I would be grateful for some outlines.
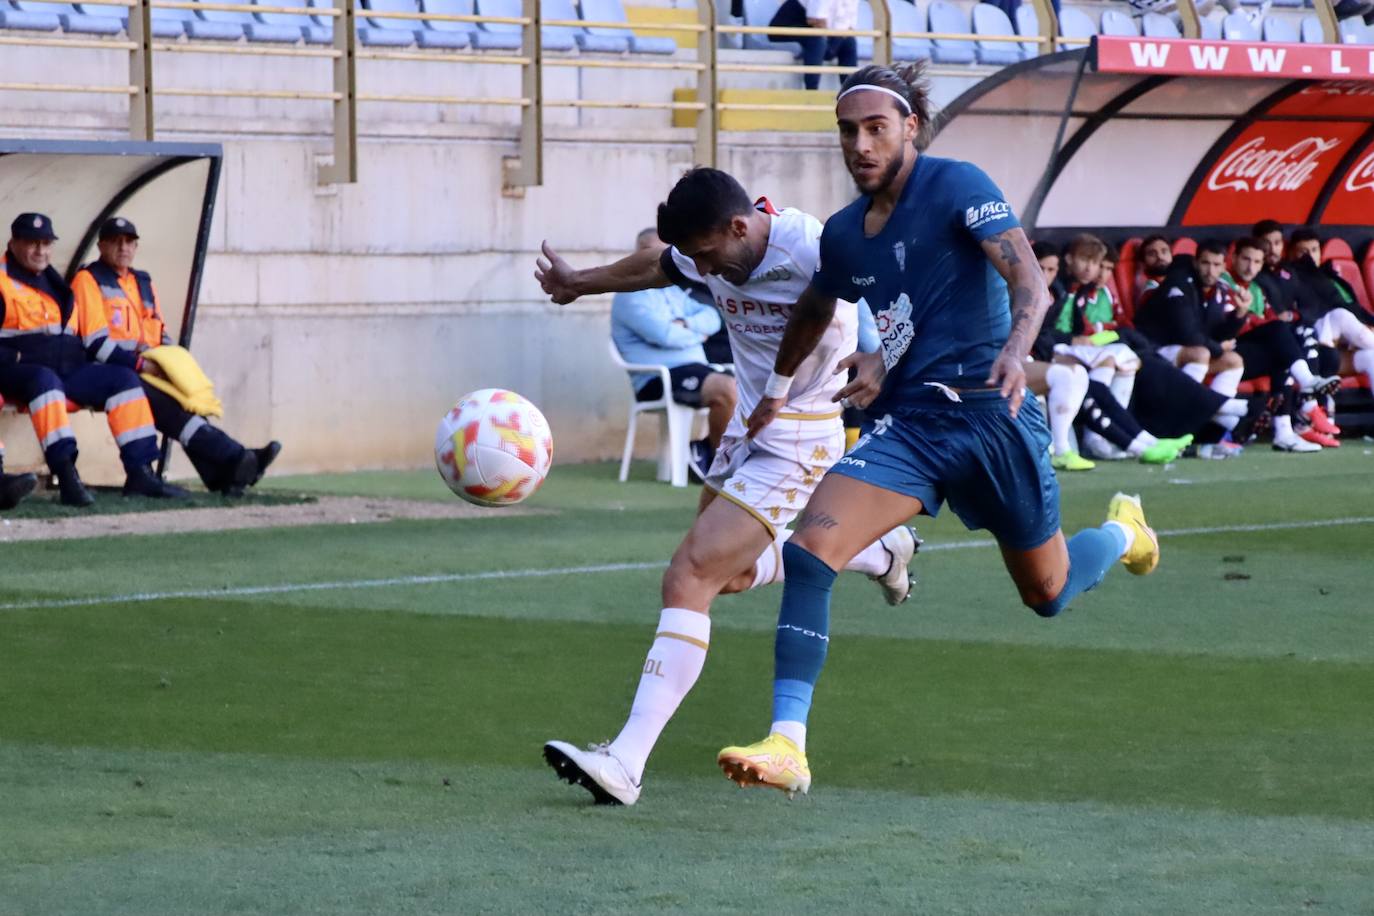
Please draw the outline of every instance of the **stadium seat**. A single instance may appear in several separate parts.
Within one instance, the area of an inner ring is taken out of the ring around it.
[[[1265,18],[1262,24],[1262,36],[1264,41],[1279,43],[1298,43],[1300,39],[1297,29],[1295,29],[1292,20],[1271,16]]]
[[[1118,261],[1114,271],[1114,277],[1117,289],[1121,294],[1118,307],[1125,315],[1128,321],[1133,320],[1134,303],[1136,298],[1135,277],[1137,266],[1137,257],[1141,239],[1133,236],[1121,245]]]
[[[623,29],[600,26],[588,26],[585,31],[592,36],[602,36],[627,39],[630,51],[637,53],[664,54],[674,54],[677,50],[677,43],[673,38],[660,36],[648,37],[635,36],[628,28],[628,18],[620,0],[581,0],[581,18],[590,21],[615,22],[627,22],[627,27]]]
[[[1201,38],[1205,40],[1209,40],[1213,41],[1222,40],[1222,28],[1218,20],[1204,17],[1200,21],[1201,33]]]
[[[1146,12],[1142,18],[1143,33],[1146,37],[1162,39],[1175,39],[1181,37],[1181,33],[1176,23],[1167,16],[1153,12]]]
[[[1172,252],[1175,256],[1184,254],[1191,255],[1196,255],[1197,249],[1197,244],[1194,239],[1187,237],[1180,237],[1174,241],[1171,247]]]
[[[222,41],[235,41],[246,36],[243,25],[239,22],[208,21],[190,9],[163,9],[154,7],[151,14],[154,25],[160,20],[166,23],[175,23],[191,40]]]
[[[893,32],[908,32],[913,33],[927,31],[925,13],[916,6],[903,0],[890,0],[889,5]],[[894,60],[900,61],[929,60],[932,54],[932,47],[929,39],[903,38],[894,38],[892,52]]]
[[[1106,36],[1129,37],[1137,37],[1140,33],[1139,26],[1135,19],[1120,10],[1114,9],[1107,9],[1102,12],[1101,21],[1101,34]]]
[[[781,5],[780,0],[744,0],[744,25],[762,27],[769,24]],[[747,34],[742,37],[744,49],[763,50],[784,50],[796,55],[801,55],[801,45],[795,42],[770,42],[767,34]]]
[[[256,12],[252,15],[258,22],[275,27],[294,29],[302,36],[307,44],[332,44],[332,29],[328,26],[320,24],[315,17],[305,12],[310,6],[294,2],[278,2],[278,0],[250,0],[254,5],[275,6],[301,6],[302,13]]]
[[[521,34],[516,33],[490,31],[476,23],[430,20],[422,20],[432,36],[438,33],[464,33],[473,48],[480,50],[518,50],[521,46]],[[428,14],[443,15],[474,15],[474,0],[420,0],[422,11]]]
[[[1236,41],[1257,42],[1261,40],[1260,35],[1246,13],[1237,11],[1226,15],[1221,26],[1223,38],[1229,41]]]
[[[482,15],[515,18],[523,15],[522,0],[477,0],[476,7],[478,14]],[[541,30],[541,44],[544,50],[559,51],[571,51],[574,47],[575,43],[571,30],[563,28],[556,29],[546,27]],[[513,23],[488,23],[483,26],[489,31],[498,34],[511,34],[518,38],[523,27]]]
[[[1321,23],[1315,15],[1306,15],[1301,18],[1300,29],[1301,39],[1303,43],[1323,44],[1324,40]]]
[[[1090,17],[1080,9],[1069,7],[1061,7],[1060,12],[1060,33],[1063,38],[1093,38],[1097,33],[1097,28]],[[1060,50],[1076,50],[1086,47],[1082,44],[1060,44]]]
[[[1036,36],[1040,35],[1038,19],[1033,5],[1029,3],[1021,3],[1016,7],[1015,20],[1018,34],[1024,36]],[[1041,53],[1041,45],[1033,42],[1023,42],[1021,46],[1023,57],[1027,59],[1037,56]]]
[[[972,17],[973,31],[981,35],[1011,36],[1016,34],[1006,13],[999,7],[982,2],[974,4]],[[991,41],[979,41],[976,46],[976,55],[979,63],[995,65],[1006,65],[1018,62],[1022,59],[1020,45],[1016,43]]]
[[[123,24],[117,16],[92,16],[81,13],[72,3],[35,3],[28,0],[13,0],[13,7],[24,13],[56,15],[64,31],[75,34],[100,35],[117,35],[123,31]]]
[[[627,372],[656,372],[662,381],[664,395],[654,401],[639,401],[631,388],[626,438],[618,478],[620,482],[626,482],[634,448],[638,418],[641,413],[663,413],[663,421],[660,429],[657,480],[670,482],[673,487],[687,486],[689,449],[693,425],[699,416],[704,417],[708,411],[677,404],[671,397],[671,380],[666,366],[626,363],[612,340],[607,342],[613,364]]]
[[[120,29],[127,32],[128,24],[128,8],[98,3],[74,3],[73,5],[81,15],[93,19],[114,19],[118,24]],[[155,18],[151,22],[151,30],[153,38],[174,39],[182,37],[185,33],[180,20]]]
[[[930,31],[935,33],[956,34],[971,33],[971,25],[968,14],[964,9],[944,0],[932,0],[928,10]],[[973,41],[953,39],[933,39],[932,58],[936,63],[973,63],[977,57]]]
[[[1279,7],[1300,8],[1309,5],[1307,0],[1273,0],[1273,6]]]
[[[300,30],[291,26],[268,24],[257,21],[252,14],[244,12],[203,9],[199,11],[201,16],[209,22],[227,23],[240,28],[250,41],[271,43],[292,44],[301,40],[303,36]]]
[[[622,54],[628,52],[630,45],[629,39],[625,36],[589,34],[585,28],[560,26],[545,28],[546,35],[551,32],[559,36],[571,39],[581,51]],[[571,0],[541,0],[541,14],[544,19],[553,20],[576,20],[580,18]]]
[[[383,12],[419,13],[415,0],[358,0],[360,8],[356,31],[359,43],[365,46],[390,47],[406,47],[417,43],[416,28],[418,20],[379,19],[362,15],[363,10]]]
[[[1362,272],[1362,276],[1365,282],[1366,291],[1370,294],[1372,300],[1374,297],[1374,245],[1371,245],[1365,256]]]
[[[1324,264],[1330,264],[1337,274],[1351,286],[1360,305],[1368,312],[1374,312],[1374,306],[1358,265],[1349,244],[1338,238],[1329,239],[1321,248],[1321,257]]]
[[[30,12],[17,8],[6,0],[0,0],[0,28],[4,29],[47,32],[56,31],[62,26],[57,13],[48,11]]]
[[[1361,20],[1357,18],[1350,18],[1340,21],[1339,26],[1343,44],[1368,45],[1374,45],[1374,26],[1367,25]]]

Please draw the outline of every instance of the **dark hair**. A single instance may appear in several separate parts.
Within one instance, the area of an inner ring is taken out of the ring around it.
[[[1170,248],[1169,243],[1167,238],[1160,234],[1152,234],[1145,237],[1139,244],[1137,250],[1140,251],[1157,241],[1165,243]]]
[[[1103,260],[1115,263],[1120,260],[1118,249],[1109,242],[1104,242],[1104,246],[1105,250],[1103,256]]]
[[[1061,256],[1059,247],[1049,242],[1043,241],[1037,241],[1032,246],[1032,250],[1037,261],[1052,256],[1057,258]]]
[[[1208,253],[1220,255],[1225,258],[1227,251],[1227,245],[1218,239],[1206,239],[1197,245],[1197,254]]]
[[[669,245],[680,246],[724,227],[732,218],[750,213],[754,205],[740,183],[726,172],[707,167],[697,167],[686,172],[669,193],[667,200],[659,205],[657,216],[657,232],[661,241]]]
[[[1300,227],[1293,230],[1289,238],[1288,242],[1290,246],[1305,242],[1314,241],[1320,242],[1320,238],[1316,232],[1309,228],[1304,227]]]
[[[1066,253],[1082,258],[1101,260],[1107,254],[1107,246],[1101,239],[1092,234],[1084,233],[1074,237],[1066,248]]]
[[[930,138],[931,120],[928,82],[926,78],[926,60],[918,60],[910,63],[890,66],[870,65],[851,73],[842,83],[839,95],[859,85],[872,85],[894,92],[908,103],[910,111],[903,111],[894,99],[893,104],[904,118],[908,113],[917,115],[918,131],[915,143],[918,149],[924,149]]]
[[[1235,241],[1234,246],[1235,253],[1239,253],[1243,249],[1251,249],[1257,251],[1262,255],[1266,253],[1266,246],[1259,239],[1252,236],[1245,236]]]
[[[1278,221],[1271,219],[1264,219],[1255,223],[1251,231],[1251,236],[1258,238],[1272,233],[1276,231],[1282,233],[1282,226]]]

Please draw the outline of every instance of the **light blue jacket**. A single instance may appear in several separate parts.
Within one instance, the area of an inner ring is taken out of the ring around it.
[[[612,300],[611,323],[612,338],[624,361],[631,363],[661,365],[672,367],[707,362],[702,346],[703,341],[721,328],[721,316],[714,306],[696,301],[682,288],[670,286],[663,288],[616,294]],[[649,373],[633,373],[632,382],[637,392],[656,375]],[[680,318],[687,327],[673,323]]]

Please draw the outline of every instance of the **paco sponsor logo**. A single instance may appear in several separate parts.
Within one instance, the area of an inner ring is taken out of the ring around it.
[[[1286,149],[1267,149],[1265,136],[1257,136],[1229,153],[1209,175],[1206,186],[1211,191],[1233,190],[1242,191],[1297,191],[1308,182],[1318,167],[1322,156],[1340,146],[1341,140],[1321,137],[1308,137],[1294,143]]]
[[[1008,216],[1011,211],[1009,204],[1003,201],[990,201],[977,207],[970,207],[966,209],[965,216],[966,227],[971,229],[978,228],[988,223]]]
[[[1374,191],[1374,150],[1371,150],[1364,158],[1352,168],[1347,176],[1344,184],[1345,190],[1353,193],[1363,190],[1369,190]]]

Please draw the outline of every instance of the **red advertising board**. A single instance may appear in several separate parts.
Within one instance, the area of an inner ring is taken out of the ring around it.
[[[1250,125],[1218,157],[1200,183],[1183,217],[1182,225],[1245,225],[1266,218],[1295,223],[1306,222],[1323,186],[1350,147],[1365,131],[1368,125],[1356,122],[1286,121],[1265,121]]]
[[[1319,79],[1374,82],[1374,47],[1366,46],[1194,40],[1099,36],[1096,40],[1096,69],[1101,72],[1256,78]]]
[[[1343,80],[1313,83],[1304,87],[1276,104],[1268,110],[1267,115],[1289,115],[1331,117],[1374,117],[1374,82],[1364,82]]]
[[[1369,143],[1339,181],[1332,197],[1321,217],[1322,223],[1332,225],[1355,225],[1374,226],[1374,143]]]

